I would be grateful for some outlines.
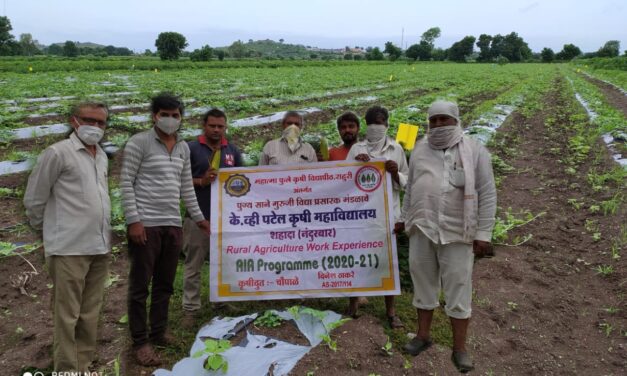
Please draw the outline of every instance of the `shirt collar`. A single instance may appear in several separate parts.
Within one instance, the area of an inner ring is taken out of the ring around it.
[[[150,130],[154,137],[160,142],[162,142],[155,128],[155,126],[153,126]],[[177,143],[183,140],[179,137],[179,133],[177,132],[174,133],[176,142]]]
[[[85,145],[80,139],[74,130],[72,132],[69,138],[74,148],[74,150],[79,150],[83,149],[87,151],[87,149]],[[98,155],[101,151],[104,152],[98,142],[96,145],[95,144],[97,153]]]
[[[199,143],[207,146],[210,147],[210,145],[208,144],[206,136],[203,134],[202,134],[198,136],[198,139]],[[221,138],[220,145],[222,149],[228,145],[228,140],[224,137]]]
[[[72,131],[72,132],[69,138],[73,145],[75,150],[86,149],[85,145],[83,143],[78,137],[76,133],[76,131]]]

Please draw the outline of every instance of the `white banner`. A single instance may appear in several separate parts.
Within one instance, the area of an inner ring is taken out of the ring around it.
[[[392,185],[381,160],[366,163],[341,161],[320,163],[221,169],[216,180],[212,185],[211,204],[210,301],[257,300],[343,296],[399,295],[400,291],[395,237],[393,233]]]

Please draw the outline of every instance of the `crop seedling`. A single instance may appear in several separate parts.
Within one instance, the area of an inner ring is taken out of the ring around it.
[[[510,302],[512,301],[508,302],[507,303],[508,309],[511,311],[516,311],[518,306],[518,304],[514,302]]]
[[[623,200],[623,196],[620,192],[615,195],[614,195],[612,199],[604,201],[601,202],[600,205],[604,215],[612,214],[610,215],[612,215],[616,213],[620,205]]]
[[[611,265],[600,265],[595,268],[595,270],[596,272],[604,277],[606,277],[610,275],[614,272],[613,266]]]
[[[204,355],[208,355],[207,359],[204,362],[204,369],[211,371],[216,371],[220,370],[225,373],[228,371],[228,363],[225,358],[220,354],[231,348],[231,343],[227,340],[220,339],[220,340],[208,339],[204,341],[205,348],[198,351],[191,356],[194,358],[198,358]]]
[[[387,356],[391,356],[393,355],[392,348],[392,343],[390,340],[389,336],[387,336],[387,339],[385,344],[381,348],[381,349]]]
[[[616,307],[607,307],[602,309],[609,314],[615,314],[619,312],[621,310]]]
[[[619,260],[621,256],[620,255],[619,251],[620,247],[618,244],[619,243],[615,241],[612,245],[610,249],[611,256],[612,260]]]
[[[283,319],[271,311],[267,309],[264,313],[255,320],[255,325],[263,327],[276,327],[280,326],[283,320]]]
[[[541,212],[534,216],[534,215],[527,211],[519,214],[522,218],[518,218],[512,213],[512,209],[509,208],[503,213],[505,218],[503,219],[499,216],[497,216],[492,238],[492,242],[497,245],[518,246],[526,242],[532,238],[532,233],[522,237],[516,237],[513,244],[506,243],[509,237],[508,232],[513,229],[527,224],[544,215],[546,212]]]
[[[612,325],[606,322],[599,324],[599,328],[601,328],[604,332],[606,336],[608,338],[614,329]]]
[[[568,204],[572,206],[576,211],[580,210],[583,205],[583,202],[578,201],[576,198],[571,198],[567,200]]]

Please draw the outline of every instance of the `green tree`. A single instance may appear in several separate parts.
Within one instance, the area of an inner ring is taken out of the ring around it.
[[[40,54],[41,52],[37,46],[37,42],[32,39],[32,35],[29,33],[25,33],[20,35],[19,40],[19,44],[21,48],[22,54],[29,56]]]
[[[441,29],[438,27],[432,27],[423,33],[421,37],[421,41],[423,41],[427,43],[433,48],[435,39],[439,38],[441,34]]]
[[[158,36],[155,42],[156,49],[159,55],[162,60],[177,60],[181,54],[183,50],[188,44],[185,37],[181,34],[176,32],[161,32]]]
[[[473,36],[466,36],[461,40],[454,43],[451,47],[448,52],[448,58],[453,61],[460,62],[465,62],[468,56],[472,54],[474,45],[476,38]]]
[[[223,61],[225,57],[226,54],[224,50],[217,50],[216,53],[216,55],[219,61]]]
[[[523,61],[531,57],[532,53],[527,44],[516,32],[512,32],[504,37],[503,44],[503,48],[500,54],[505,57],[511,62],[518,62]]]
[[[366,59],[369,60],[381,60],[385,59],[383,54],[378,47],[368,47],[366,50]]]
[[[415,59],[413,60],[419,59],[422,61],[430,60],[432,57],[432,52],[434,48],[434,40],[440,37],[441,31],[439,27],[432,27],[423,33],[421,37],[419,44],[415,44],[409,47],[412,49],[409,56],[406,51],[406,56]]]
[[[13,55],[19,52],[19,46],[10,32],[12,30],[12,26],[9,19],[3,15],[0,19],[0,55]]]
[[[556,54],[556,59],[562,61],[569,61],[578,56],[582,54],[581,50],[576,46],[573,44],[565,44],[560,52]]]
[[[66,41],[64,45],[63,46],[63,55],[67,57],[77,57],[79,53],[79,50],[75,42],[71,41]]]
[[[418,44],[414,44],[410,46],[409,47],[405,52],[406,57],[410,58],[411,59],[416,60],[418,59],[420,46]]]
[[[617,40],[610,40],[605,43],[603,47],[600,48],[597,52],[597,56],[600,57],[616,57],[619,55],[620,47],[620,42]]]
[[[505,39],[502,35],[498,34],[494,36],[493,35],[492,40],[490,46],[490,60],[498,58],[498,57],[503,55],[505,48]]]
[[[47,54],[52,55],[56,55],[58,56],[63,55],[63,47],[57,44],[51,44],[47,49]]]
[[[492,40],[492,36],[485,34],[481,34],[478,39],[476,43],[476,44],[480,51],[479,54],[478,60],[482,62],[486,62],[491,60],[490,48],[490,44]]]
[[[349,53],[347,53],[343,55],[343,59],[346,60],[353,60],[353,54]]]
[[[245,56],[246,54],[246,48],[242,42],[241,40],[238,40],[234,42],[228,47],[230,56],[234,58],[241,58]]]
[[[210,46],[206,45],[199,49],[195,49],[190,55],[190,59],[193,61],[209,61],[213,56],[213,50]]]
[[[398,58],[402,56],[402,49],[396,46],[391,42],[389,41],[385,43],[385,48],[383,52],[388,54],[390,59],[390,60],[394,61],[398,59]]]
[[[554,61],[555,59],[555,55],[554,51],[550,48],[546,48],[545,46],[541,52],[541,58],[542,62],[546,63],[550,63]]]

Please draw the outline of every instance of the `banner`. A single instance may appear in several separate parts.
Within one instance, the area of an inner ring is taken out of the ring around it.
[[[392,185],[382,161],[360,162],[330,162],[221,169],[212,187],[211,198],[210,301],[257,300],[346,296],[399,295],[400,291],[395,237],[393,229]]]

